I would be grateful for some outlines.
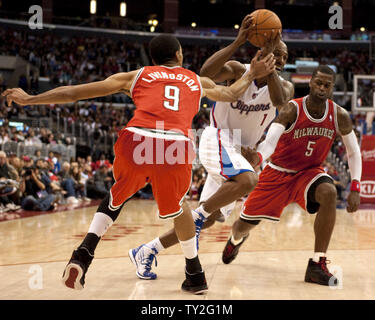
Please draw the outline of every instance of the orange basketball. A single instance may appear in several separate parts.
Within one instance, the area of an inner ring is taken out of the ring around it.
[[[275,38],[277,34],[282,31],[282,25],[280,20],[278,16],[273,12],[269,10],[265,9],[259,9],[250,14],[253,18],[252,23],[255,26],[250,29],[247,39],[250,43],[257,47],[264,47],[267,41]]]

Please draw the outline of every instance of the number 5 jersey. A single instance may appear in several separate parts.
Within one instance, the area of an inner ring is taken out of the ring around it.
[[[279,140],[275,151],[271,157],[271,164],[286,169],[296,171],[304,170],[313,167],[320,167],[326,158],[336,137],[336,133],[339,132],[337,120],[337,105],[332,101],[328,99],[326,102],[326,106],[324,114],[321,119],[316,119],[311,116],[307,109],[306,103],[307,95],[306,97],[290,100],[297,107],[297,117],[295,121],[282,135]]]

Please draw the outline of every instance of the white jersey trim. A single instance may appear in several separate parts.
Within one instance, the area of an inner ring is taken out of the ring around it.
[[[297,110],[297,114],[296,119],[293,123],[288,129],[284,131],[284,134],[291,132],[294,128],[299,118],[299,106],[297,102],[293,100],[288,101],[294,104],[292,105],[295,105]]]
[[[334,115],[334,122],[336,130],[336,132],[340,134],[341,136],[340,128],[339,130],[338,122],[337,111],[339,106],[334,102],[333,101]]]
[[[133,99],[133,92],[132,94],[135,85],[138,80],[144,69],[144,67],[142,67],[137,74],[134,80],[130,89],[130,94]]]
[[[159,130],[155,129],[141,128],[133,127],[129,127],[124,129],[140,135],[159,139],[171,140],[186,141],[190,141],[192,140],[188,138],[181,133],[176,133],[178,132]]]
[[[268,165],[272,168],[278,171],[289,173],[297,173],[298,171],[293,170],[284,168],[276,165],[271,162],[269,162]]]
[[[302,101],[304,111],[309,120],[315,123],[319,123],[323,122],[326,118],[328,114],[329,110],[328,98],[326,101],[326,105],[325,112],[322,118],[318,119],[313,118],[309,113],[307,109],[306,102],[306,100],[308,96],[305,96],[303,99],[303,103]]]

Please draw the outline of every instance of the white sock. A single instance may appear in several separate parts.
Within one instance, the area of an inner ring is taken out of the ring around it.
[[[243,237],[237,240],[234,239],[233,234],[231,237],[231,241],[233,245],[238,245],[243,239]]]
[[[323,252],[315,252],[313,258],[312,258],[314,262],[318,263],[320,261],[320,257],[325,257],[325,253]]]
[[[112,225],[113,224],[113,220],[106,214],[101,212],[96,212],[90,225],[88,233],[93,233],[97,235],[98,237],[102,237],[106,232]]]
[[[205,218],[207,218],[212,214],[207,212],[206,212],[203,207],[203,204],[201,205],[195,210],[201,213]]]
[[[197,250],[196,237],[195,235],[194,237],[188,240],[183,241],[179,241],[184,255],[187,259],[191,259],[195,258],[198,254]]]
[[[160,243],[160,238],[158,237],[146,244],[146,246],[156,249],[157,253],[158,253],[163,250],[165,249],[161,242]]]

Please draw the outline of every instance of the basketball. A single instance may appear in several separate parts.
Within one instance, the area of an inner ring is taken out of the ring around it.
[[[252,23],[255,26],[251,28],[247,38],[250,43],[257,47],[264,47],[267,42],[275,37],[278,33],[282,31],[282,25],[280,20],[278,16],[272,11],[265,9],[260,9],[255,11],[250,15],[254,17]]]

